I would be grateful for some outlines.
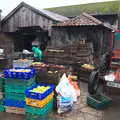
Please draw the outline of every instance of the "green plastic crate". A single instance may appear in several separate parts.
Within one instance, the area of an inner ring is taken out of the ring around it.
[[[26,113],[29,113],[38,115],[42,115],[42,116],[46,115],[50,112],[52,111],[53,107],[53,98],[49,103],[42,108],[37,108],[29,106],[25,106]]]
[[[0,84],[0,88],[4,88],[4,84]]]
[[[32,78],[29,80],[25,80],[15,79],[9,78],[5,80],[5,84],[8,85],[20,85],[29,86],[35,83],[36,82],[35,78],[36,77]]]
[[[7,78],[2,77],[0,77],[0,81],[3,81]]]
[[[47,120],[47,116],[46,115],[42,115],[44,116],[34,114],[26,113],[26,120]]]
[[[3,105],[3,100],[4,99],[0,100],[0,105]]]
[[[13,85],[5,85],[4,88],[5,92],[16,93],[25,93],[25,90],[30,86],[22,85],[15,85],[17,86]]]
[[[96,95],[88,96],[87,99],[87,104],[91,107],[95,108],[96,109],[103,109],[109,106],[110,105],[112,100],[110,100],[112,99],[102,94],[98,94]]]
[[[0,92],[4,92],[4,86],[0,86]]]
[[[2,80],[0,80],[0,85],[4,85],[4,81]]]
[[[4,112],[5,110],[4,106],[2,105],[0,105],[0,112]]]
[[[5,78],[0,78],[0,92],[3,92],[4,90],[4,82]]]
[[[25,94],[20,93],[22,94],[18,93],[9,93],[5,92],[5,99],[9,99],[18,100],[25,100]]]

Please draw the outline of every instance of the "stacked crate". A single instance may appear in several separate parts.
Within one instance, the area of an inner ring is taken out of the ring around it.
[[[0,112],[3,112],[5,110],[3,104],[4,91],[4,80],[6,79],[3,78],[3,74],[0,74]]]
[[[34,60],[23,59],[19,59],[17,60],[13,60],[13,68],[26,68],[30,67],[33,61]]]
[[[34,115],[44,116],[48,115],[48,113],[52,111],[53,107],[53,98],[54,94],[53,89],[54,91],[54,85],[50,85],[42,83],[34,85],[33,86],[27,89],[25,93],[26,97],[25,102],[26,100],[26,104],[25,108],[26,114],[30,116],[31,115],[35,116]],[[42,88],[45,88],[43,91]]]
[[[24,105],[25,107],[25,90],[30,86],[33,84],[35,84],[35,73],[34,69],[30,68],[28,69],[24,69],[26,68],[22,69],[18,68],[19,69],[9,69],[4,71],[4,75],[6,79],[5,78],[5,83],[4,87],[5,93],[4,105],[6,109],[6,113],[7,112],[19,114],[25,114]],[[22,71],[23,69],[23,73]]]

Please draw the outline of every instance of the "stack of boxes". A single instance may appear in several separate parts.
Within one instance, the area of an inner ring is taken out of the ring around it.
[[[3,103],[4,91],[4,80],[6,79],[3,78],[3,74],[0,74],[0,112],[3,112],[5,110],[4,107]]]
[[[54,94],[53,89],[54,91],[54,85],[49,85],[41,83],[42,84],[38,84],[34,85],[26,90],[25,94],[26,98],[25,97],[26,104],[25,108],[26,114],[30,116],[30,115],[34,116],[36,115],[40,116],[44,116],[48,115],[48,113],[52,111],[53,107],[53,98]]]
[[[5,82],[4,88],[5,92],[5,98],[3,102],[6,110],[6,112],[21,114],[25,114],[24,105],[25,107],[25,90],[30,86],[33,84],[35,84],[35,70],[31,68],[27,69],[27,68],[22,69],[18,68],[20,69],[9,69],[4,71]]]

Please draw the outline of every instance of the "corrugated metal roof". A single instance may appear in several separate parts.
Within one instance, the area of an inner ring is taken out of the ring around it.
[[[49,16],[57,21],[63,21],[68,20],[70,19],[66,17],[52,12],[45,10],[40,10],[40,11]]]
[[[5,21],[14,14],[17,10],[23,6],[28,8],[37,13],[44,16],[53,20],[61,22],[62,21],[69,20],[69,18],[62,16],[52,12],[46,11],[48,10],[43,10],[37,9],[23,2],[21,2],[18,6],[5,17],[2,21],[3,23]]]
[[[102,22],[99,20],[88,14],[84,13],[80,16],[78,16],[72,19],[62,22],[61,22],[57,24],[52,25],[55,26],[86,26],[95,25],[93,26],[100,25],[104,25],[103,22]]]

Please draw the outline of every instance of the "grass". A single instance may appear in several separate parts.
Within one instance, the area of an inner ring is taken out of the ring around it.
[[[46,8],[46,10],[50,10],[49,11],[57,13],[67,17],[70,17],[77,16],[84,12],[91,14],[97,14],[112,13],[116,13],[120,12],[120,0],[114,0],[116,1],[102,2],[96,3],[84,4],[76,5],[68,6],[60,7],[50,8]]]

